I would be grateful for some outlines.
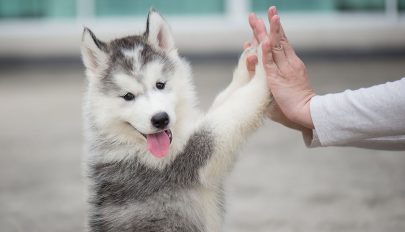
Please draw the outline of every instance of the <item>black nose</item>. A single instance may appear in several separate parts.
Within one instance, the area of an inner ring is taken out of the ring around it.
[[[165,112],[161,112],[154,115],[151,120],[153,126],[159,129],[164,129],[169,123],[169,117],[167,113]]]

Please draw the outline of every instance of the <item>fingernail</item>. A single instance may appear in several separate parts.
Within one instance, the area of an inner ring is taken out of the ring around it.
[[[273,12],[275,7],[276,6],[272,6],[268,8],[268,12]]]
[[[250,13],[248,16],[248,21],[250,22],[252,20],[254,16],[253,17],[254,13]]]
[[[273,16],[275,17],[276,24],[277,23],[281,22],[280,21],[280,16],[278,15]]]

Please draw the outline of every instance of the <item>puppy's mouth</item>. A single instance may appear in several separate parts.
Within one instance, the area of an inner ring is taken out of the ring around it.
[[[147,145],[148,151],[153,155],[158,158],[161,158],[167,155],[169,152],[170,145],[172,141],[172,134],[171,130],[167,129],[169,130],[165,130],[155,133],[146,135]]]
[[[147,148],[150,153],[154,156],[158,158],[162,158],[168,154],[169,152],[170,145],[172,141],[173,137],[172,133],[170,129],[163,130],[155,133],[149,134],[145,134],[141,132],[132,125],[133,124],[127,123],[132,127],[139,133],[143,136],[144,136],[147,142]]]

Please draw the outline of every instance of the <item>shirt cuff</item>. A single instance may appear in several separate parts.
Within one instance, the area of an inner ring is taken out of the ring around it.
[[[309,129],[307,130],[302,132],[304,141],[306,146],[310,148],[313,148],[322,146],[321,144],[318,136],[315,129],[311,130]]]

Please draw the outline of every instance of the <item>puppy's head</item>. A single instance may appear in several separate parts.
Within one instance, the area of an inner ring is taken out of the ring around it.
[[[146,146],[153,156],[162,157],[168,153],[171,142],[175,133],[172,129],[176,123],[177,106],[182,97],[181,90],[187,82],[188,65],[179,58],[169,26],[157,12],[153,10],[149,12],[145,33],[140,35],[124,37],[108,42],[104,42],[97,38],[94,33],[87,28],[84,29],[82,40],[82,56],[89,82],[87,97],[87,111],[94,128],[104,135],[122,142],[135,142]]]

